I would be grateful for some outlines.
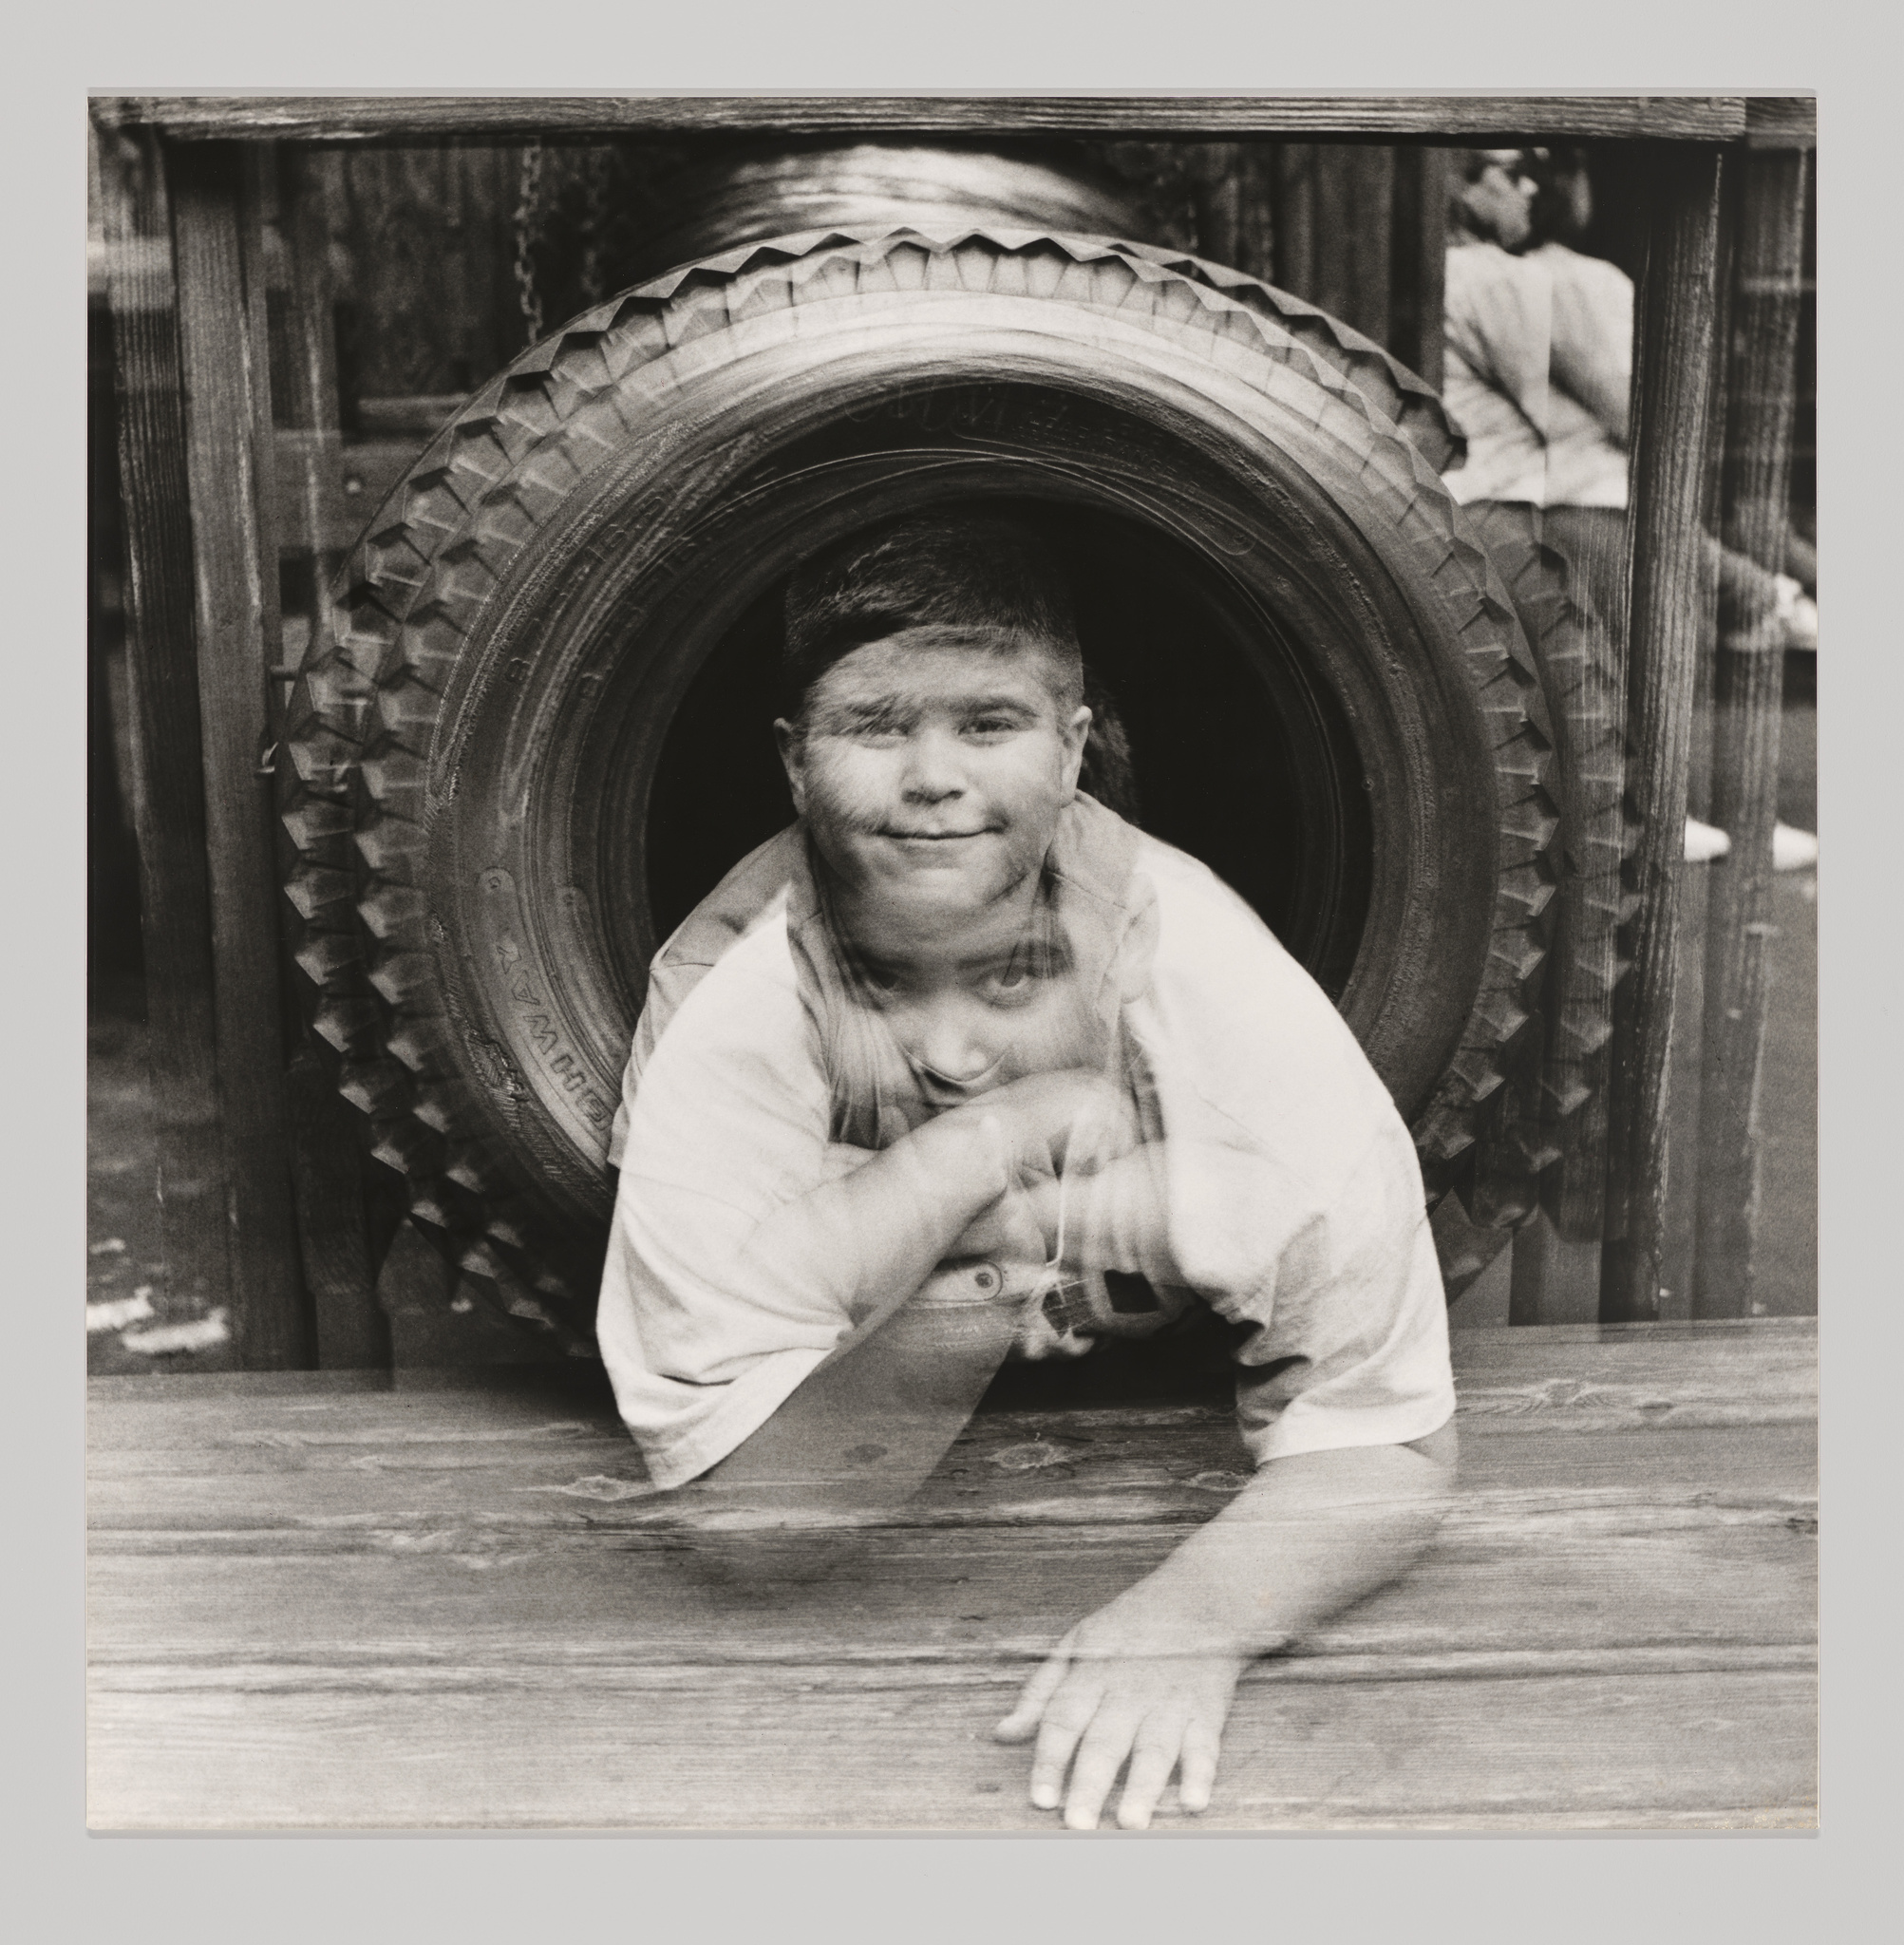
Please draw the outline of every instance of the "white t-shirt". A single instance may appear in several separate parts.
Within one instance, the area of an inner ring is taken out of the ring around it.
[[[1629,465],[1627,450],[1568,386],[1569,375],[1624,396],[1631,381],[1634,286],[1617,266],[1552,243],[1517,257],[1494,243],[1463,242],[1446,255],[1444,401],[1468,440],[1466,463],[1444,479],[1458,503],[1500,500],[1547,506],[1626,507]]]
[[[1146,983],[1123,1008],[1124,1028],[1150,1068],[1166,1144],[1170,1249],[1184,1281],[1228,1320],[1257,1325],[1238,1349],[1240,1428],[1257,1463],[1303,1451],[1415,1441],[1438,1429],[1453,1412],[1444,1300],[1414,1147],[1390,1098],[1334,1007],[1244,902],[1200,863],[1155,839],[1137,837],[1132,879],[1157,918]],[[790,937],[784,889],[717,952],[691,954],[692,972],[649,1003],[667,1019],[658,1035],[645,1013],[625,1088],[620,1185],[601,1292],[597,1335],[621,1409],[659,1485],[681,1484],[718,1463],[767,1421],[850,1326],[839,1265],[785,1261],[767,1267],[745,1250],[749,1237],[773,1211],[871,1157],[833,1142],[822,1032]],[[1084,798],[1065,817],[1100,832],[1112,814]]]

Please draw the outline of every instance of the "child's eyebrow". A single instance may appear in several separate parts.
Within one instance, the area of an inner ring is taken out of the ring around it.
[[[920,706],[915,699],[900,697],[883,697],[871,700],[842,702],[834,706],[827,713],[832,721],[848,729],[884,730],[908,727],[916,721]]]
[[[1009,694],[961,699],[957,705],[962,714],[969,716],[990,714],[1006,714],[1017,717],[1028,717],[1036,712],[1020,697]]]

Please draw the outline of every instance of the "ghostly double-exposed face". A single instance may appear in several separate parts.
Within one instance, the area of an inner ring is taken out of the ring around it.
[[[1479,236],[1515,252],[1528,241],[1532,228],[1532,212],[1536,184],[1521,150],[1476,151],[1455,190],[1455,197],[1467,226]]]
[[[1037,648],[951,648],[885,640],[858,647],[824,672],[809,691],[801,722],[776,726],[793,796],[828,873],[831,902],[877,1004],[928,1086],[943,1081],[947,1099],[1071,1060],[1062,1043],[1076,1030],[1064,941],[1040,936],[1034,923],[1040,870],[1065,807],[1074,799],[1090,710],[1066,700],[1062,671]]]

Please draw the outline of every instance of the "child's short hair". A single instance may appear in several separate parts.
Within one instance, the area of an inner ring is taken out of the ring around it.
[[[1067,708],[1076,708],[1084,689],[1083,665],[1069,593],[1056,559],[1039,538],[1010,519],[989,512],[954,511],[911,516],[855,534],[801,566],[786,589],[782,674],[787,714],[797,720],[812,687],[827,669],[861,645],[915,631],[921,645],[965,646],[994,652],[1016,646],[1038,649],[1053,668],[1057,698]]]

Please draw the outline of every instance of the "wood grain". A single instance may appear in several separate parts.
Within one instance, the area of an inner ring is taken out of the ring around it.
[[[141,929],[157,1150],[162,1317],[179,1322],[230,1310],[231,1294],[212,989],[211,893],[206,852],[193,597],[193,563],[169,204],[162,145],[148,138],[106,138],[102,153],[126,568],[127,651],[134,818],[139,852]]]
[[[1692,1310],[1695,1315],[1747,1314],[1750,1307],[1759,1203],[1758,1099],[1768,1000],[1767,954],[1783,684],[1783,630],[1775,614],[1759,618],[1732,615],[1718,635],[1712,713],[1711,820],[1731,837],[1731,852],[1709,868]],[[1732,260],[1720,535],[1727,549],[1774,571],[1781,567],[1789,520],[1790,466],[1796,399],[1807,155],[1800,151],[1749,149],[1740,160],[1739,224]]]
[[[1627,689],[1632,746],[1629,790],[1641,828],[1633,868],[1637,897],[1630,973],[1616,993],[1609,1066],[1608,1188],[1601,1293],[1603,1317],[1639,1321],[1658,1316],[1666,1239],[1669,1059],[1678,963],[1676,860],[1683,857],[1698,627],[1701,542],[1699,455],[1706,449],[1713,332],[1719,157],[1715,149],[1661,146],[1650,165],[1648,254],[1637,297],[1631,534],[1632,557]]]
[[[858,1529],[741,1536],[697,1532],[653,1501],[597,1371],[520,1370],[428,1374],[332,1372],[95,1382],[91,1389],[90,1818],[95,1827],[1033,1828],[1024,1756],[989,1739],[1015,1686],[1070,1623],[1150,1569],[1239,1486],[1246,1464],[1230,1412],[1212,1404],[980,1411],[913,1506]],[[1227,1737],[1214,1827],[1707,1827],[1811,1821],[1816,1525],[1815,1329],[1792,1324],[1461,1331],[1463,1490],[1434,1548],[1411,1574],[1246,1676]]]
[[[191,500],[206,840],[210,863],[218,1081],[223,1108],[225,1187],[231,1212],[233,1328],[238,1359],[249,1366],[299,1365],[311,1355],[290,1187],[270,784],[262,762],[271,744],[266,687],[278,641],[274,538],[259,522],[273,502],[259,477],[272,463],[261,253],[254,197],[246,193],[243,151],[231,144],[179,153],[173,175],[180,359],[186,392],[184,455]]]
[[[1332,95],[819,96],[645,95],[540,96],[94,96],[91,112],[106,126],[155,126],[177,140],[267,138],[344,142],[442,140],[447,137],[586,139],[602,135],[707,131],[1088,133],[1218,138],[1267,135],[1652,137],[1714,142],[1744,134],[1749,111],[1744,98],[1686,95],[1542,96],[1336,94]]]
[[[1817,102],[1815,97],[1749,96],[1744,99],[1744,134],[1750,146],[1771,149],[1804,150],[1817,146]]]
[[[1057,1822],[1027,1806],[1025,1752],[992,1743],[989,1731],[1009,1704],[1016,1670],[945,1688],[898,1669],[889,1686],[844,1695],[831,1685],[723,1672],[673,1688],[615,1690],[578,1680],[523,1692],[484,1685],[463,1692],[97,1693],[91,1699],[89,1821],[93,1828],[451,1826],[669,1828],[1043,1829]],[[1196,1828],[1806,1826],[1814,1821],[1812,1679],[1806,1671],[1749,1668],[1668,1676],[1642,1671],[1335,1686],[1291,1681],[1277,1671],[1243,1686],[1229,1722],[1217,1796]],[[1160,1827],[1178,1824],[1170,1797]]]

